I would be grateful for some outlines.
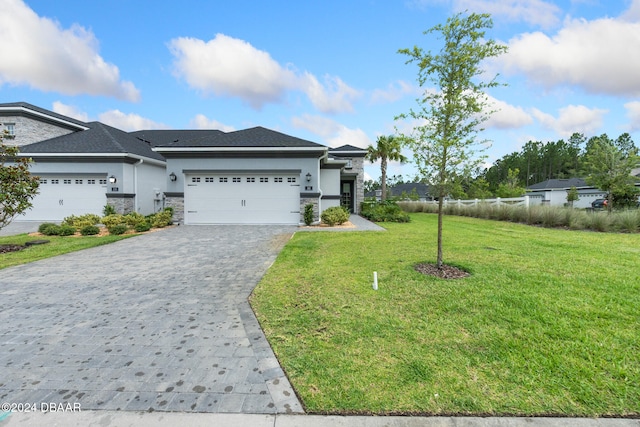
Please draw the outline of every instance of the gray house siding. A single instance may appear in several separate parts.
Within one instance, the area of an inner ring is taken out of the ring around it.
[[[2,125],[0,131],[5,130],[7,124],[14,124],[15,137],[11,138],[7,138],[5,143],[18,146],[22,146],[64,135],[74,132],[74,130],[63,128],[53,124],[23,116],[10,116],[0,116],[0,122]]]

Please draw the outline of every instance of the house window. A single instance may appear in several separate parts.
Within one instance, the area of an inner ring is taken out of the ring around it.
[[[240,183],[241,182],[241,178],[239,177],[233,177],[232,180],[232,182],[236,183]]]
[[[345,166],[346,169],[352,169],[352,161],[353,160],[349,159],[348,158],[347,163]]]
[[[213,183],[214,181],[214,177],[205,177],[205,182],[209,183]]]
[[[5,128],[7,132],[7,134],[6,136],[11,139],[15,137],[15,123],[5,123]]]
[[[260,182],[263,183],[269,182],[269,178],[267,177],[260,177]]]
[[[100,185],[105,185],[107,184],[107,180],[105,179],[100,179],[99,182]]]
[[[87,182],[89,184],[94,184],[96,183],[95,179],[88,179]]]
[[[75,184],[83,184],[83,180],[81,179],[76,179],[75,182]]]
[[[191,182],[200,182],[201,180],[201,178],[199,177],[192,177],[191,180]]]
[[[278,183],[282,183],[283,182],[283,178],[281,177],[275,177],[274,180],[274,182]]]
[[[47,184],[47,179],[43,179],[42,177],[39,181],[40,184]]]
[[[220,177],[219,180],[219,182],[224,183],[228,182],[228,178],[226,177]]]
[[[64,179],[63,182],[65,184],[71,184],[71,179]]]
[[[287,182],[291,183],[295,183],[296,182],[296,178],[294,177],[289,177],[287,180]]]
[[[247,177],[246,180],[246,182],[253,183],[255,183],[255,177]]]
[[[52,179],[51,182],[51,184],[59,184],[59,180],[57,179]]]

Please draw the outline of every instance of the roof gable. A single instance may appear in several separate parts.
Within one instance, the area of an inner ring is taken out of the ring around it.
[[[58,125],[76,130],[82,130],[87,128],[86,123],[76,119],[56,113],[52,111],[24,102],[15,102],[11,103],[0,103],[0,115],[6,115],[10,114],[15,115],[26,115],[44,121],[55,123]]]

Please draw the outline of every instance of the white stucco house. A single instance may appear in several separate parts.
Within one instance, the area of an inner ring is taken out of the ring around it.
[[[214,130],[146,130],[127,133],[99,122],[86,123],[25,103],[0,104],[0,125],[12,133],[6,143],[20,146],[21,156],[31,157],[34,161],[30,171],[40,177],[40,190],[34,201],[34,207],[18,220],[58,221],[72,214],[101,213],[105,204],[113,205],[120,213],[137,212],[147,215],[169,206],[174,208],[174,222],[187,224],[223,224],[227,223],[276,224],[301,224],[305,204],[313,204],[316,221],[325,208],[342,205],[357,214],[363,199],[363,160],[367,150],[347,145],[333,149],[323,145],[261,127],[229,132]]]
[[[573,203],[573,208],[590,208],[593,201],[607,196],[606,192],[589,185],[581,178],[571,178],[569,179],[550,179],[527,187],[527,195],[541,198],[541,203],[553,206],[564,206],[567,202],[568,191],[574,186],[578,192],[579,200]],[[640,169],[632,171],[632,175],[640,178]]]

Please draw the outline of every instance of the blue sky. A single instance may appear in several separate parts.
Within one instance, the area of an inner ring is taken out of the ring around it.
[[[436,39],[422,34],[457,11],[491,12],[495,27],[486,34],[508,46],[510,52],[485,65],[509,86],[493,89],[489,94],[499,111],[492,117],[481,137],[491,139],[488,162],[517,150],[529,140],[554,141],[582,131],[587,137],[604,133],[614,138],[627,131],[640,146],[640,0],[426,0],[224,1],[184,0],[180,2],[115,0],[0,0],[0,102],[26,102],[86,121],[100,121],[124,130],[216,128],[226,131],[262,126],[330,146],[348,144],[363,147],[407,124],[394,122],[394,117],[414,107],[421,90],[416,83],[417,69],[396,51],[416,45],[435,52],[440,48]],[[415,175],[412,164],[391,164],[389,174]],[[367,177],[376,178],[381,174],[377,164],[365,166]]]

